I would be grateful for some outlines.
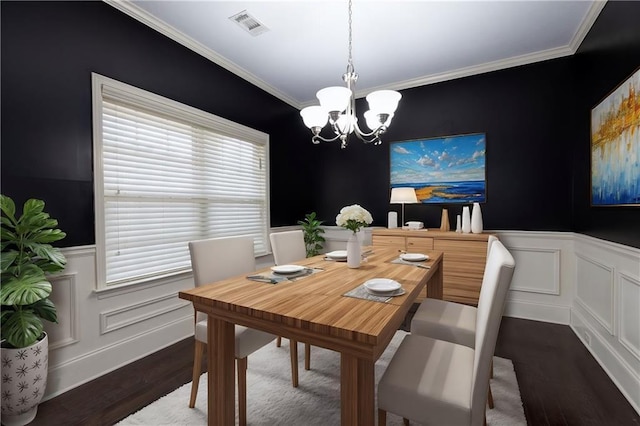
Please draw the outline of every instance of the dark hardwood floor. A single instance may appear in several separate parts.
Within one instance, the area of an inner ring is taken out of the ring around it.
[[[640,425],[640,416],[631,406],[568,326],[504,317],[501,327],[495,354],[513,361],[521,393],[525,413],[529,425]],[[193,357],[193,339],[186,339],[167,348],[45,402],[40,405],[37,417],[30,425],[111,425],[190,380]]]

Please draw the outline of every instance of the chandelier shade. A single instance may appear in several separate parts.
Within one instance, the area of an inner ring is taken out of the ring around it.
[[[322,89],[317,92],[316,96],[320,102],[320,106],[327,112],[342,112],[346,110],[349,104],[350,99],[352,95],[352,91],[346,87],[336,86],[335,86]]]
[[[373,92],[366,96],[370,110],[364,113],[366,125],[372,131],[368,132],[362,131],[358,125],[355,104],[355,86],[358,76],[353,66],[352,53],[352,0],[349,0],[348,6],[349,18],[349,37],[347,70],[343,77],[346,87],[340,86],[334,86],[321,89],[315,94],[321,106],[312,106],[304,108],[300,111],[304,124],[313,131],[312,142],[317,145],[321,141],[329,142],[341,140],[341,148],[346,148],[348,136],[353,133],[365,143],[372,143],[376,145],[381,143],[381,135],[385,133],[398,106],[401,96],[399,92],[391,90],[380,90]],[[328,138],[321,136],[320,132],[328,124],[335,136]]]

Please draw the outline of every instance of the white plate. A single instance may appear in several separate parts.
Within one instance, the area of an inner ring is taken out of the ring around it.
[[[347,251],[345,250],[336,250],[338,251],[333,251],[326,254],[326,258],[327,257],[331,259],[338,260],[346,259],[347,257]]]
[[[400,255],[400,258],[405,261],[411,261],[413,262],[418,261],[423,261],[429,259],[427,255],[419,253],[405,253]]]
[[[369,280],[364,283],[364,286],[369,292],[377,294],[381,294],[385,295],[396,291],[401,289],[401,284],[391,279],[385,278],[375,278]]]
[[[402,288],[399,289],[391,292],[375,292],[368,290],[366,291],[369,293],[376,296],[391,297],[400,296],[405,294],[405,290]]]
[[[275,266],[271,267],[271,270],[276,273],[281,274],[290,274],[300,272],[304,270],[305,268],[304,266],[296,265],[277,265],[279,266]]]

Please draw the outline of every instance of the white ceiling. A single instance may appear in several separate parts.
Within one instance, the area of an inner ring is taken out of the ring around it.
[[[606,3],[602,0],[556,1],[499,1],[353,0],[353,63],[359,75],[356,90],[358,97],[378,88],[403,89],[573,54]],[[233,72],[297,108],[316,103],[315,92],[323,87],[344,85],[341,78],[346,69],[348,54],[348,0],[248,1],[216,1],[154,0],[130,1],[104,0],[117,8]],[[270,30],[257,36],[249,34],[228,18],[244,9]]]

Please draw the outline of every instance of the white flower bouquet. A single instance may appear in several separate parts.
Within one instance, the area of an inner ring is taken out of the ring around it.
[[[339,214],[336,217],[336,224],[350,230],[355,233],[361,228],[371,224],[373,220],[371,214],[366,209],[355,203],[354,205],[346,206],[341,209]]]

